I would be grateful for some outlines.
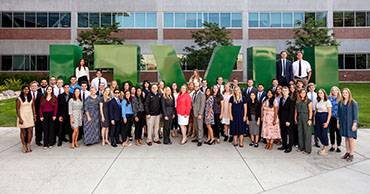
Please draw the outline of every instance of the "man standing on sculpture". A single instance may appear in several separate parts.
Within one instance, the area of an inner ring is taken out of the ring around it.
[[[304,85],[307,85],[309,81],[311,78],[312,72],[310,63],[307,61],[303,60],[303,53],[300,51],[298,51],[297,54],[297,61],[294,62],[292,66],[293,66],[294,81],[301,80],[303,81]]]
[[[291,61],[287,59],[287,53],[286,51],[282,51],[280,54],[280,61],[279,59],[276,63],[276,78],[281,86],[288,86],[289,82],[292,81],[293,81],[293,70],[292,63]]]

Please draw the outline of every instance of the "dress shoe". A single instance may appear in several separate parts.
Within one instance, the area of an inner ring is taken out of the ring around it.
[[[191,142],[195,143],[199,141],[197,139],[193,139]]]
[[[159,144],[161,144],[161,141],[159,139],[158,141],[154,141],[154,143]]]
[[[352,162],[354,158],[354,155],[349,155],[347,159],[346,159],[348,162]]]
[[[197,145],[198,147],[202,146],[202,142],[198,142]]]
[[[347,159],[348,158],[350,154],[349,153],[345,153],[341,158],[342,159]]]
[[[43,144],[39,142],[36,142],[36,145],[39,146],[43,146]]]
[[[231,135],[229,138],[229,139],[230,144],[233,140],[233,137]]]
[[[152,142],[148,142],[147,144],[148,146],[152,146]]]
[[[260,145],[256,143],[257,144],[254,144],[255,149],[256,148]]]
[[[289,153],[293,150],[291,149],[289,149],[289,148],[285,150],[284,153]]]
[[[342,152],[341,151],[340,148],[337,148],[336,151],[338,153]]]
[[[59,141],[57,145],[59,148],[62,144],[62,141]]]
[[[226,142],[227,141],[229,137],[228,136],[224,136],[224,140],[222,141]]]
[[[318,142],[317,141],[314,145],[315,147],[320,148],[320,146]]]
[[[115,144],[110,145],[113,147],[117,147],[117,145]]]
[[[249,146],[253,146],[254,144],[255,143],[250,143]]]
[[[335,151],[335,149],[336,148],[332,147],[328,150],[331,152]]]
[[[277,149],[279,150],[286,150],[286,148],[282,146]]]

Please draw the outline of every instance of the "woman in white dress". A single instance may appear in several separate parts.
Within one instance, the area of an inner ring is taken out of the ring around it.
[[[229,82],[228,84],[227,82],[224,87],[223,96],[223,104],[221,107],[221,113],[220,118],[221,116],[221,122],[224,126],[224,132],[225,138],[224,136],[224,141],[226,141],[229,139],[230,143],[232,141],[232,137],[229,137],[230,124],[229,105],[229,100],[232,95],[232,94]]]

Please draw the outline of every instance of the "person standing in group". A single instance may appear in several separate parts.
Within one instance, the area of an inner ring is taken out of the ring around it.
[[[40,83],[40,86],[37,91],[41,94],[43,95],[41,96],[44,96],[46,92],[46,88],[48,85],[48,83],[46,79],[42,79]]]
[[[43,134],[43,128],[42,123],[40,120],[41,117],[40,112],[40,104],[42,97],[42,93],[38,91],[38,82],[34,81],[33,80],[30,84],[31,90],[32,100],[33,98],[36,113],[35,128],[35,142],[37,146],[42,146],[41,142]]]
[[[194,118],[193,111],[191,111],[189,118],[189,125],[187,135],[188,136],[192,138],[195,138],[196,134],[193,124],[194,122]],[[195,92],[194,87],[194,82],[189,82],[187,86],[188,92],[191,97],[192,99],[193,97]]]
[[[123,126],[121,131],[122,143],[123,141],[122,145],[123,147],[127,147],[131,145],[129,139],[128,140],[129,135],[131,132],[133,124],[134,114],[132,106],[132,98],[131,93],[130,91],[126,91],[124,94],[124,97],[121,104],[122,104],[122,112]]]
[[[86,145],[90,145],[99,143],[100,139],[100,130],[99,111],[99,107],[100,99],[96,94],[97,91],[95,87],[92,86],[90,89],[90,94],[85,101],[84,106],[85,115],[83,125],[84,123],[83,131],[84,129],[84,142]]]
[[[325,156],[328,155],[328,150],[327,148],[329,144],[328,139],[328,127],[329,125],[332,112],[332,105],[330,101],[328,100],[327,95],[324,89],[320,89],[318,92],[317,103],[315,107],[314,116],[314,125],[316,125],[316,132],[315,130],[316,135],[320,141],[323,146],[321,150],[317,154],[321,155]]]
[[[246,87],[243,93],[243,96],[247,99],[249,98],[251,93],[253,93],[257,94],[258,91],[256,90],[258,89],[253,86],[254,85],[254,81],[252,79],[248,79],[247,82],[247,89]]]
[[[267,143],[265,149],[272,150],[273,146],[273,141],[277,139],[281,139],[281,138],[278,113],[279,105],[275,99],[272,90],[268,90],[266,94],[266,98],[263,100],[262,105],[261,111],[262,131],[262,137],[266,139]]]
[[[163,96],[161,102],[162,111],[164,120],[163,137],[163,143],[166,144],[172,144],[171,140],[170,139],[170,131],[172,128],[172,123],[176,113],[175,104],[174,98],[173,98],[171,89],[169,87],[165,87],[164,90]]]
[[[187,89],[186,85],[184,83],[180,89],[180,91],[176,101],[176,110],[178,117],[178,123],[180,127],[182,135],[181,145],[182,143],[182,145],[186,143],[187,141],[187,126],[189,123],[189,118],[191,111],[192,105],[192,101],[191,97],[188,92]]]
[[[296,103],[298,98],[298,92],[295,84],[290,84],[289,87],[289,97],[294,103],[293,102],[294,110],[295,110]],[[296,122],[293,122],[292,126],[293,136],[293,146],[298,147],[298,127]]]
[[[194,82],[198,82],[200,85],[202,81],[202,78],[200,77],[198,69],[194,69],[193,71],[193,75],[190,77],[189,82],[196,83]]]
[[[257,101],[262,105],[264,100],[266,96],[266,92],[264,90],[264,85],[260,83],[259,85],[258,83],[257,94]]]
[[[211,145],[215,143],[215,139],[212,127],[215,124],[214,111],[213,107],[215,99],[214,98],[212,90],[209,88],[208,87],[205,91],[206,100],[205,105],[205,112],[204,114],[205,118],[205,122],[207,129],[207,136],[208,136],[206,141],[205,144]],[[217,86],[215,86],[217,90],[218,90]]]
[[[17,126],[20,130],[20,136],[22,147],[22,151],[23,153],[32,152],[31,146],[32,140],[33,130],[32,130],[35,124],[36,115],[34,103],[30,90],[29,86],[24,86],[21,88],[21,92],[19,96],[16,101]]]
[[[108,112],[109,112],[110,126],[110,138],[111,146],[113,147],[117,147],[117,143],[118,145],[120,143],[119,139],[119,135],[122,125],[122,108],[121,101],[119,97],[120,96],[120,92],[117,88],[115,91],[114,89],[114,98],[111,99],[113,100],[110,100]]]
[[[303,81],[304,85],[308,85],[307,84],[311,78],[312,73],[311,66],[309,62],[305,60],[303,60],[303,53],[300,51],[298,51],[296,57],[297,57],[297,61],[295,61],[292,65],[292,69],[295,83],[298,79],[299,80]]]
[[[90,95],[90,91],[88,91],[88,87],[87,82],[83,81],[81,84],[81,92],[80,90],[81,94],[81,99],[83,103],[84,105],[85,103],[85,102],[89,96]]]
[[[81,92],[79,88],[76,88],[73,93],[71,98],[68,103],[68,107],[70,118],[71,127],[73,131],[72,134],[72,139],[71,148],[73,149],[78,147],[79,146],[77,141],[78,141],[79,128],[82,126],[82,119],[83,104],[81,100]]]
[[[151,84],[150,83],[148,80],[144,80],[142,85],[144,98],[150,93]]]
[[[199,82],[195,82],[194,85],[195,92],[194,93],[192,101],[192,105],[193,115],[194,117],[193,122],[194,132],[197,133],[197,138],[191,141],[193,142],[197,142],[197,145],[198,147],[202,145],[203,141],[204,132],[203,127],[203,118],[205,107],[205,103],[206,99],[205,94],[201,91],[200,90],[200,84]]]
[[[142,133],[144,129],[145,123],[145,116],[144,103],[145,101],[144,94],[141,88],[138,87],[136,91],[136,95],[133,97],[132,102],[132,106],[134,114],[135,135],[135,144],[137,145],[141,145],[143,144],[142,139]]]
[[[78,81],[78,83],[81,87],[82,82],[90,83],[89,68],[86,66],[85,61],[84,59],[80,59],[78,66],[75,70],[75,75]]]
[[[52,87],[48,86],[46,89],[45,95],[41,98],[40,105],[40,111],[39,109],[40,115],[40,119],[43,125],[44,136],[43,141],[44,149],[48,148],[46,147],[52,148],[52,144],[50,143],[54,142],[56,142],[52,139],[55,138],[55,134],[54,127],[55,121],[57,114],[57,109],[58,105],[57,98],[54,96]]]
[[[107,80],[103,77],[102,76],[102,71],[100,70],[96,70],[96,76],[91,82],[91,86],[93,86],[97,91],[99,88],[100,84],[104,84],[104,88],[105,88],[109,85],[107,85]]]
[[[145,105],[146,117],[148,134],[147,135],[147,142],[148,146],[152,146],[153,138],[153,134],[154,136],[154,143],[158,144],[162,144],[159,138],[159,126],[161,110],[161,96],[158,92],[158,86],[154,84],[151,88],[151,92],[149,93],[145,99]]]
[[[222,125],[223,123],[224,129],[224,141],[227,141],[232,142],[233,138],[233,137],[228,135],[230,135],[230,118],[229,101],[232,94],[230,86],[230,83],[226,83],[224,88],[223,97],[223,103],[221,107],[221,116],[220,114],[221,120]]]
[[[279,84],[278,80],[274,78],[274,80],[273,78],[271,83],[272,85],[270,89],[273,93],[274,94],[276,94],[276,92],[278,88]]]
[[[337,127],[337,121],[338,105],[341,100],[342,96],[341,97],[341,92],[339,88],[335,86],[333,86],[330,91],[330,96],[329,94],[328,98],[332,105],[332,114],[330,119],[329,128],[330,139],[331,147],[329,150],[331,152],[335,151],[339,153],[340,152],[341,152],[340,148],[342,140],[342,137],[340,131]],[[334,146],[334,145],[336,144],[336,150]]]
[[[284,86],[288,86],[288,84],[292,81],[294,77],[293,72],[292,62],[291,61],[287,59],[287,51],[281,51],[280,54],[280,58],[276,63],[276,77],[280,85]]]
[[[248,118],[247,123],[249,126],[249,130],[251,141],[252,142],[248,145],[251,146],[258,147],[259,137],[260,132],[260,127],[261,119],[260,121],[261,113],[261,107],[259,103],[256,98],[256,93],[254,92],[252,92],[248,98],[247,103],[247,116]]]
[[[54,95],[57,97],[64,92],[63,85],[64,87],[64,83],[63,79],[58,79],[56,82],[55,86],[54,87]]]
[[[315,84],[311,82],[307,86],[307,91],[308,89],[307,95],[308,99],[312,102],[313,111],[313,115],[315,115],[317,100],[317,93],[315,91]],[[319,139],[316,133],[317,128],[314,123],[313,125],[314,129],[314,143],[315,147],[320,148],[319,141]],[[298,82],[297,85],[299,85],[300,82]]]
[[[353,99],[351,91],[347,88],[344,88],[342,92],[342,99],[338,106],[337,122],[337,126],[340,130],[343,137],[345,138],[346,152],[342,158],[342,159],[346,159],[347,161],[352,162],[354,157],[355,147],[355,140],[357,139],[358,119],[358,114],[359,110],[357,102]]]
[[[108,141],[110,123],[109,112],[109,106],[111,99],[110,94],[111,92],[109,88],[108,87],[104,89],[103,96],[101,97],[99,106],[100,114],[101,120],[100,118],[101,124],[101,135],[102,143],[103,147],[105,144],[110,144],[109,139]]]
[[[110,84],[109,88],[111,92],[111,98],[115,97],[114,96],[114,93],[113,93],[115,89],[119,89],[118,84],[116,80],[112,80]],[[105,90],[105,87],[104,88]]]
[[[280,122],[281,137],[282,141],[282,146],[277,150],[284,150],[285,153],[288,153],[292,151],[293,142],[294,136],[293,130],[294,118],[294,111],[295,105],[294,107],[295,102],[289,96],[289,91],[288,87],[284,86],[282,90],[282,96],[279,103],[279,107],[278,114]]]
[[[70,93],[73,94],[75,89],[77,88],[81,90],[81,86],[77,83],[77,79],[76,76],[71,76],[70,81]]]
[[[213,94],[214,102],[212,108],[213,108],[214,118],[214,125],[212,126],[213,130],[213,134],[217,143],[219,143],[220,135],[220,131],[223,136],[224,134],[222,129],[221,116],[221,112],[223,104],[223,97],[220,91],[220,87],[216,85],[214,86],[213,87]]]
[[[217,82],[216,86],[218,87],[220,95],[221,94],[222,94],[224,90],[224,85],[223,81],[224,83],[223,77],[219,77],[217,78]]]
[[[298,97],[295,108],[295,123],[297,123],[298,127],[298,151],[301,152],[305,153],[310,154],[312,149],[312,125],[313,111],[312,102],[308,99],[306,90],[305,89],[301,89],[298,94]]]
[[[239,143],[239,147],[244,147],[244,136],[247,132],[246,128],[247,114],[247,109],[246,98],[242,96],[241,90],[239,87],[235,87],[233,93],[233,95],[234,96],[230,97],[229,104],[229,117],[231,122],[230,125],[230,135],[233,136],[233,145],[237,147]]]
[[[172,123],[171,131],[171,135],[172,137],[176,137],[177,135],[177,131],[179,128],[178,121],[178,117],[176,113],[175,116],[175,117]],[[175,103],[175,110],[177,106],[177,98],[179,94],[177,90],[178,88],[177,83],[175,82],[171,84],[172,96],[173,96]]]
[[[68,105],[69,101],[72,97],[70,93],[69,94],[70,88],[70,87],[68,83],[63,86],[64,91],[62,94],[58,95],[58,111],[57,115],[59,124],[57,135],[58,137],[58,141],[57,146],[61,146],[63,141],[67,141],[65,136],[67,133],[70,141],[72,140],[71,135],[71,131],[70,118],[68,109]]]

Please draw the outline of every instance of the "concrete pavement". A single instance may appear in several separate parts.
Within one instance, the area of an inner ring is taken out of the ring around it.
[[[44,150],[33,145],[33,152],[27,154],[21,153],[21,147],[19,141],[19,129],[13,128],[0,128],[0,189],[1,193],[137,193],[252,193],[370,193],[370,130],[366,129],[359,130],[359,139],[357,143],[357,150],[354,161],[349,163],[339,158],[343,153],[331,153],[326,158],[315,154],[318,149],[314,148],[312,155],[307,155],[294,151],[288,155],[278,150],[266,151],[261,145],[259,148],[249,147],[247,141],[244,148],[235,148],[231,144],[223,142],[217,145],[197,147],[195,143],[188,143],[183,146],[179,145],[179,139],[174,140],[174,145],[132,146],[127,148],[95,145],[89,147],[82,145],[77,149],[73,150],[66,144],[60,147]],[[346,150],[342,146],[342,151]]]

